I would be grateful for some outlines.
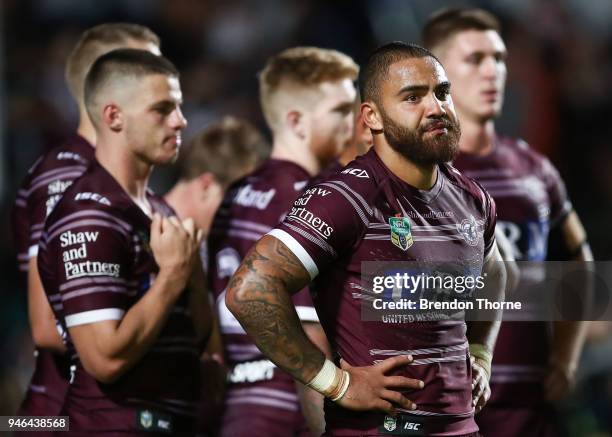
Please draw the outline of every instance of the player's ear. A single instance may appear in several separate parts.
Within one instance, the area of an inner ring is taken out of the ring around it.
[[[102,117],[103,124],[109,127],[112,131],[117,132],[121,131],[123,127],[123,114],[119,106],[113,103],[109,103],[103,108]]]
[[[379,132],[383,130],[383,126],[380,114],[377,107],[375,103],[370,101],[362,102],[360,110],[361,112],[361,118],[366,126],[371,130],[375,132]]]
[[[303,140],[307,138],[307,133],[306,122],[304,114],[300,111],[295,109],[287,112],[285,122],[289,129],[298,137]]]

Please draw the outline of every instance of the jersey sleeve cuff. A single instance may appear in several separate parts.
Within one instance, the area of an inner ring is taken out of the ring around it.
[[[319,323],[319,319],[314,307],[304,306],[296,306],[296,311],[300,321],[305,322],[314,322]]]
[[[93,310],[73,314],[65,316],[66,326],[71,327],[103,321],[110,320],[121,320],[125,312],[124,310],[116,308],[107,308],[103,309]]]
[[[288,233],[280,229],[274,229],[266,234],[275,237],[288,247],[291,251],[300,261],[308,272],[312,281],[317,276],[319,272],[315,262],[310,255],[297,240]]]
[[[28,257],[31,258],[38,256],[39,247],[36,243],[35,245],[30,246],[28,250]]]

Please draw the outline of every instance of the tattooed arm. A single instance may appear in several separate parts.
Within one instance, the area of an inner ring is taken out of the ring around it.
[[[229,283],[226,295],[226,304],[261,351],[279,367],[286,371],[299,381],[308,385],[323,367],[325,356],[306,336],[291,300],[291,294],[296,292],[310,282],[310,276],[299,260],[282,242],[271,236],[264,236],[249,252]],[[344,407],[357,410],[378,409],[391,412],[396,405],[408,409],[417,408],[414,404],[395,389],[422,388],[423,382],[399,376],[385,376],[385,373],[396,367],[408,364],[413,358],[409,356],[396,356],[373,366],[353,367],[342,361],[342,369],[350,373],[349,391],[337,402]]]
[[[300,262],[286,246],[274,237],[264,236],[248,254],[230,281],[226,295],[226,303],[228,308],[235,316],[263,353],[267,355],[280,367],[286,370],[295,378],[304,383],[309,382],[317,373],[324,363],[325,356],[306,336],[291,299],[291,294],[301,289],[310,282],[310,276]]]

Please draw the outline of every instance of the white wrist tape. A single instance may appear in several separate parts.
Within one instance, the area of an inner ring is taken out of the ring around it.
[[[328,393],[333,390],[334,386],[337,384],[336,375],[338,369],[331,360],[326,359],[323,366],[316,376],[307,384],[309,387],[320,393],[324,394]]]
[[[336,396],[331,396],[330,399],[335,402],[339,400],[345,395],[348,390],[348,389],[350,382],[350,376],[348,372],[344,370],[342,370],[342,380],[341,385],[338,389],[337,394]]]

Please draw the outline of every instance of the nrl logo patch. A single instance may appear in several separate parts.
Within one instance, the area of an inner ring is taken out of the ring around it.
[[[413,240],[411,232],[411,226],[408,217],[403,217],[399,214],[395,217],[389,217],[390,232],[391,242],[400,249],[405,251],[413,245]]]
[[[459,224],[457,224],[457,228],[458,232],[462,235],[464,239],[469,245],[474,246],[478,244],[479,236],[478,231],[478,227],[474,216],[470,216],[470,219],[465,219]]]
[[[397,427],[397,419],[391,416],[385,416],[384,422],[383,425],[385,430],[390,431],[394,431]]]

